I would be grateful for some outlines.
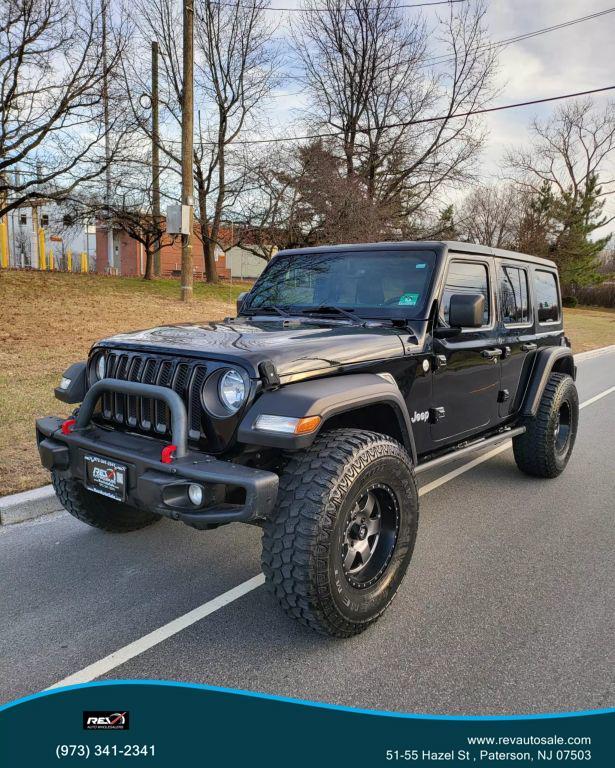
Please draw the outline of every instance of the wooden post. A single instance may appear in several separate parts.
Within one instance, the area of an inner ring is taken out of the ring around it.
[[[72,250],[68,249],[66,253],[67,263],[67,272],[71,273],[72,271]]]
[[[190,208],[188,233],[182,235],[181,288],[181,300],[185,302],[191,301],[193,294],[193,194],[193,125],[194,121],[193,108],[193,74],[194,64],[193,41],[193,19],[194,15],[193,0],[183,0],[183,76],[182,109],[182,203]]]
[[[159,93],[158,58],[159,50],[157,41],[152,41],[151,45],[152,61],[152,96],[151,100],[152,118],[152,213],[155,224],[159,226],[161,220],[160,201],[160,170],[159,147]],[[154,247],[153,256],[154,277],[161,277],[161,241],[157,240]]]

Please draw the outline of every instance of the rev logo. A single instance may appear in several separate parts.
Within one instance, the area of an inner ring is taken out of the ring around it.
[[[119,711],[83,711],[83,728],[86,730],[129,730],[129,711]]]
[[[95,467],[93,470],[93,478],[100,480],[106,480],[104,479],[114,480],[115,476],[115,471],[111,469],[106,469]]]

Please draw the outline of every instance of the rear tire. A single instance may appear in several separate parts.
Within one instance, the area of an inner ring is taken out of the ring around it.
[[[412,556],[418,526],[418,495],[411,459],[401,445],[387,436],[356,429],[339,429],[319,436],[310,448],[292,458],[281,476],[277,507],[264,525],[262,564],[269,588],[287,614],[321,633],[336,637],[349,637],[363,631],[381,616],[395,596]]]
[[[526,432],[513,439],[514,456],[518,467],[527,474],[538,477],[553,478],[561,474],[569,461],[577,434],[579,406],[577,390],[573,380],[568,374],[552,373],[547,383],[535,417],[528,417],[523,423],[526,427]]]
[[[148,526],[158,521],[161,516],[151,512],[137,509],[121,502],[113,500],[87,490],[81,483],[69,477],[62,477],[57,471],[51,470],[52,482],[56,495],[66,510],[75,518],[89,525],[108,532],[119,533],[134,531]]]

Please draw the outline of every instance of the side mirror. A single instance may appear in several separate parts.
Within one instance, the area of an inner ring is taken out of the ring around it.
[[[485,297],[481,294],[453,294],[450,299],[449,314],[448,322],[451,327],[464,328],[474,328],[481,327],[484,323]]]
[[[242,304],[245,299],[248,295],[250,291],[244,291],[239,294],[236,301],[236,305],[237,315],[240,315],[241,313]]]

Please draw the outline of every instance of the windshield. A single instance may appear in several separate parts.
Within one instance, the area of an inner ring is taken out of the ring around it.
[[[275,257],[254,285],[242,312],[252,312],[267,308],[301,311],[323,308],[323,312],[335,307],[355,311],[358,316],[377,318],[419,318],[424,309],[428,296],[436,257],[433,251],[399,250],[344,251],[286,254]]]

